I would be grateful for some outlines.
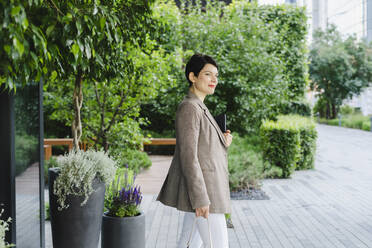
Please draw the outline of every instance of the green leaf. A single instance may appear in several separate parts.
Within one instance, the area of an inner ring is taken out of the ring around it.
[[[71,13],[67,13],[62,19],[62,21],[68,23],[72,21],[72,17]]]
[[[15,6],[17,7],[13,7],[11,11],[11,14],[14,18],[14,16],[18,15],[21,9],[21,7],[19,6]]]
[[[4,45],[4,49],[8,55],[9,55],[11,51],[11,47],[8,45]]]
[[[76,60],[78,59],[79,55],[79,51],[80,49],[78,44],[76,43],[74,43],[71,48],[71,52],[72,52]]]
[[[106,22],[106,19],[103,17],[101,17],[100,20],[100,24],[101,30],[103,30]]]
[[[58,75],[56,71],[53,71],[50,77],[50,79],[52,82],[56,79],[57,75]]]
[[[76,27],[78,32],[78,35],[79,37],[82,32],[82,26],[80,21],[77,21],[76,23]]]
[[[86,42],[85,48],[85,52],[88,59],[92,58],[91,57],[91,49],[89,44],[87,43]]]
[[[103,68],[104,64],[103,61],[100,55],[98,54],[96,54],[96,60]]]
[[[15,36],[13,39],[13,44],[17,50],[21,57],[23,55],[24,51],[24,46]]]
[[[48,27],[46,31],[46,35],[49,36],[50,36],[50,35],[54,29],[55,27],[55,25],[52,25]]]
[[[25,16],[22,21],[22,26],[25,31],[28,27],[29,25],[29,24],[28,20]]]

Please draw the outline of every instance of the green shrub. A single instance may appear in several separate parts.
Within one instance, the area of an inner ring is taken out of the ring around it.
[[[369,131],[371,130],[371,121],[364,121],[362,125],[362,130]]]
[[[23,135],[17,134],[15,140],[15,155],[16,171],[16,175],[22,174],[21,173],[25,170],[26,170],[28,166],[37,161],[38,161],[38,141],[37,137],[32,136],[25,134]]]
[[[318,115],[319,117],[324,118],[325,118],[326,114],[327,103],[324,98],[320,98],[315,104],[313,109],[313,113]]]
[[[300,141],[301,139],[300,145],[301,149],[299,161],[297,162],[296,169],[300,170],[305,169],[310,169],[314,168],[315,155],[316,149],[316,144],[317,134],[315,122],[308,118],[304,118],[296,116],[279,116],[278,119],[279,122],[287,123],[290,122],[296,123],[297,126],[300,132]]]
[[[370,121],[370,117],[366,116],[364,116],[360,113],[356,112],[354,112],[354,114],[347,115],[343,115],[341,119],[341,126],[349,128],[359,129],[361,130],[370,131],[371,124]],[[318,123],[330,125],[337,126],[339,125],[339,119],[327,119],[322,118],[318,119]]]
[[[228,151],[229,180],[230,188],[233,191],[248,188],[256,188],[260,187],[259,180],[265,176],[263,173],[265,166],[265,164],[262,158],[262,153],[260,152],[259,141],[259,136],[251,136],[239,137],[238,133],[233,133],[234,137],[233,141]]]
[[[128,164],[128,168],[138,174],[142,168],[144,169],[149,168],[152,164],[152,163],[148,156],[145,152],[137,150],[127,149],[120,150],[118,149],[114,149],[110,150],[110,155],[116,160],[119,167],[126,167]]]
[[[292,123],[288,122],[283,122],[265,121],[262,125],[260,130],[260,134],[262,139],[263,158],[270,163],[270,167],[274,167],[274,171],[278,171],[277,167],[282,170],[280,177],[286,178],[290,176],[295,169],[296,165],[300,158],[301,148],[301,143],[300,132],[296,125]]]
[[[349,115],[354,113],[354,108],[350,107],[352,106],[347,105],[343,105],[342,107],[341,105],[340,112],[342,115]]]

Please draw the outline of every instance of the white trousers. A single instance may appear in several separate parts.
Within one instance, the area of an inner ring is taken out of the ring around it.
[[[213,246],[213,248],[228,248],[228,236],[226,223],[224,214],[216,214],[210,213],[208,218],[210,226],[211,237]],[[193,236],[191,237],[190,248],[210,248],[210,239],[207,220],[203,217],[198,217],[194,229]],[[195,213],[186,212],[184,216],[183,226],[179,241],[178,242],[178,248],[186,248],[190,235],[195,217],[196,219]]]

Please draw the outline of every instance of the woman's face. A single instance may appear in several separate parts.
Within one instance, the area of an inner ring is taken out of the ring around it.
[[[200,74],[196,77],[193,72],[191,72],[189,77],[192,82],[193,82],[194,88],[200,92],[206,95],[209,94],[213,94],[218,83],[218,70],[214,65],[210,64],[206,64],[199,73]]]

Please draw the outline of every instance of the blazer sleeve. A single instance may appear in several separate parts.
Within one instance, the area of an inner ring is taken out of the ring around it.
[[[205,206],[208,206],[210,203],[203,175],[198,158],[198,142],[201,122],[202,114],[197,107],[190,103],[183,103],[179,108],[176,119],[177,141],[177,145],[179,146],[180,162],[182,173],[185,178],[187,189],[192,207],[194,209]]]

